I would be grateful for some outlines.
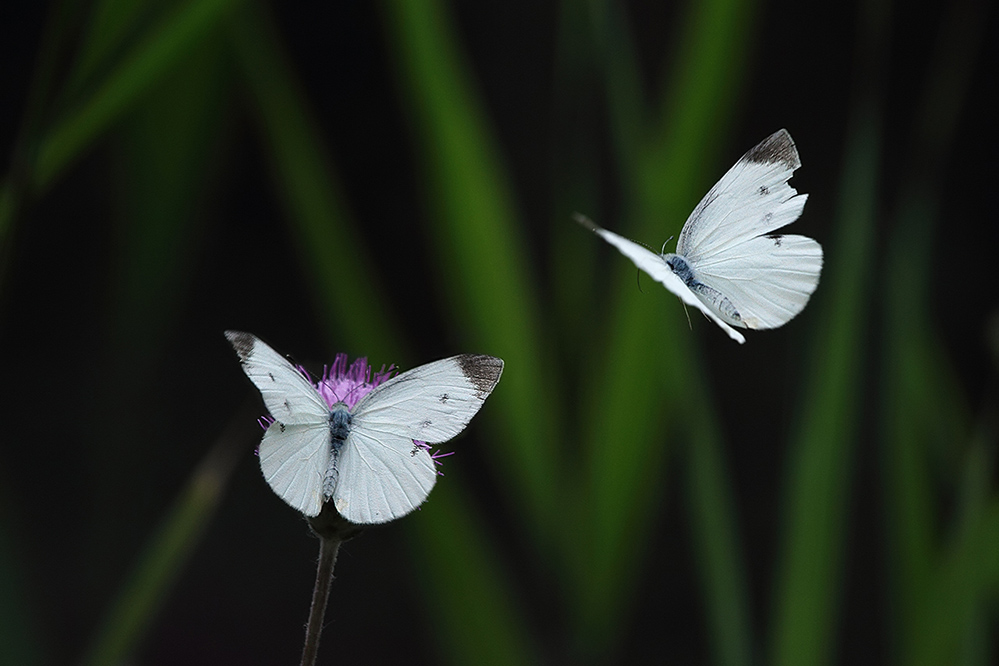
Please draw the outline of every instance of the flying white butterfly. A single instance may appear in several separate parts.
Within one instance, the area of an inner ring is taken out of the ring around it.
[[[425,500],[435,483],[437,472],[429,451],[415,442],[440,443],[449,440],[461,432],[497,384],[503,369],[503,360],[491,356],[467,354],[436,361],[402,373],[375,387],[351,408],[341,401],[329,406],[308,379],[287,360],[252,334],[227,330],[225,334],[240,357],[244,371],[259,390],[274,422],[269,426],[259,446],[259,461],[266,481],[284,501],[307,516],[317,516],[326,500],[332,499],[336,510],[350,522],[365,524],[386,522],[409,513]]]
[[[813,239],[798,235],[779,235],[772,232],[793,222],[801,215],[807,194],[798,195],[787,182],[801,165],[795,145],[788,132],[782,128],[745,154],[712,188],[692,212],[679,235],[676,253],[657,254],[634,242],[601,228],[580,215],[575,219],[599,235],[684,302],[699,309],[738,342],[743,344],[745,337],[733,328],[766,329],[780,327],[800,312],[817,286],[823,259],[821,246]]]

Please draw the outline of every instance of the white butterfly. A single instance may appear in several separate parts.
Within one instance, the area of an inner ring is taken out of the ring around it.
[[[740,344],[746,339],[733,328],[766,329],[782,326],[802,310],[818,284],[823,258],[821,246],[813,239],[798,235],[779,235],[772,232],[793,222],[801,215],[807,194],[798,195],[787,182],[801,165],[795,145],[788,132],[782,129],[770,136],[748,152],[715,184],[690,215],[679,236],[676,253],[657,254],[634,242],[601,228],[582,216],[577,216],[577,221],[598,234],[684,302],[701,310]]]
[[[364,524],[386,522],[407,514],[427,499],[438,474],[428,449],[413,442],[437,443],[449,440],[461,432],[497,384],[503,369],[503,360],[489,356],[465,354],[422,365],[390,379],[371,390],[351,408],[341,401],[330,407],[306,377],[280,354],[251,334],[227,330],[225,334],[240,357],[244,371],[259,390],[274,422],[269,426],[259,446],[260,465],[267,483],[284,501],[307,516],[318,516],[325,501],[331,498],[337,511],[350,522]]]

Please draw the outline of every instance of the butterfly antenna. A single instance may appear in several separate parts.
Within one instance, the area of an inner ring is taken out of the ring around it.
[[[639,291],[644,294],[644,292],[642,291],[640,279],[641,275],[641,271],[639,270],[640,271],[636,271],[636,281]]]
[[[688,321],[688,326],[691,331],[692,329],[692,323],[689,316],[689,312],[687,308],[687,304],[682,301],[681,300],[686,317]]]
[[[674,236],[671,235],[663,244],[660,254],[663,255],[665,254],[665,248],[668,243],[672,240]]]

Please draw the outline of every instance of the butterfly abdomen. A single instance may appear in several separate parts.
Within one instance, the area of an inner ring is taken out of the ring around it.
[[[687,261],[682,256],[674,254],[667,254],[664,259],[669,267],[685,284],[691,290],[704,302],[710,305],[716,313],[731,324],[738,326],[745,326],[739,312],[727,297],[719,291],[700,282],[695,276]]]
[[[323,481],[323,493],[326,498],[331,497],[339,476],[338,467],[338,460],[341,449],[349,434],[353,415],[343,403],[339,403],[331,409],[329,417],[330,445],[330,460]]]

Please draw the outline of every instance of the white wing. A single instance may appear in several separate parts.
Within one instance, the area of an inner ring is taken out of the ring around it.
[[[338,460],[338,480],[333,492],[333,500],[338,511],[351,522],[362,523],[385,522],[409,513],[425,500],[435,482],[436,473],[430,453],[414,444],[414,440],[435,443],[447,441],[462,431],[499,381],[504,366],[501,359],[483,355],[461,355],[420,366],[401,374],[378,387],[359,401],[352,411],[351,429]]]
[[[813,239],[798,235],[758,236],[705,258],[695,265],[694,274],[697,279],[726,296],[740,316],[737,320],[719,309],[718,314],[733,325],[756,329],[776,328],[787,322],[803,309],[818,284],[823,258],[821,245]]]
[[[330,462],[330,431],[326,422],[318,424],[285,424],[275,421],[267,430],[259,446],[259,459],[262,472],[267,482],[276,494],[292,507],[308,516],[318,515],[325,500],[323,492],[323,481]]]
[[[309,381],[288,361],[266,344],[251,334],[226,330],[225,335],[239,355],[244,372],[260,391],[265,404],[272,417],[286,425],[295,423],[314,424],[319,422],[326,423],[329,417],[329,408]]]
[[[309,516],[317,516],[323,503],[323,480],[330,461],[329,408],[308,380],[280,354],[251,334],[227,330],[225,334],[239,356],[245,373],[260,391],[267,409],[276,420],[265,433],[259,448],[260,466],[266,481],[281,498],[294,508]]]
[[[637,267],[662,284],[685,303],[698,309],[718,325],[733,339],[741,343],[745,342],[745,337],[723,320],[712,308],[693,293],[665,262],[662,256],[651,251],[641,245],[600,227],[585,217],[577,216],[576,220],[597,234],[634,262]]]
[[[429,452],[409,439],[389,430],[377,430],[371,427],[358,428],[353,425],[337,460],[338,480],[333,492],[333,500],[337,511],[349,521],[360,524],[382,523],[406,515],[422,503],[431,491],[436,479],[435,465]]]
[[[700,262],[716,254],[791,223],[799,217],[808,195],[799,195],[787,182],[801,163],[793,141],[787,131],[782,129],[776,132],[749,151],[716,183],[695,208],[684,225],[677,242],[677,254],[684,256],[695,271],[699,270]]]

